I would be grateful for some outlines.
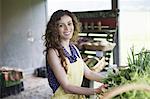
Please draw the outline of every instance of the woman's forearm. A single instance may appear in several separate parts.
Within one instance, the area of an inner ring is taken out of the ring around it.
[[[104,78],[100,73],[96,72],[93,71],[88,68],[86,64],[85,65],[84,72],[84,76],[88,79],[94,81],[100,82],[100,80]]]
[[[87,73],[85,77],[90,80],[93,81],[95,81],[100,82],[104,77],[99,73],[91,71],[90,73],[89,71],[88,75]]]
[[[90,78],[94,78],[91,80],[99,82],[103,79],[103,77],[100,73],[94,72],[93,71],[91,75],[92,77]]]
[[[87,95],[94,95],[94,93],[96,93],[94,88],[78,87],[80,86],[67,85],[69,86],[66,86],[66,88],[63,88],[66,93],[70,94],[74,94]]]

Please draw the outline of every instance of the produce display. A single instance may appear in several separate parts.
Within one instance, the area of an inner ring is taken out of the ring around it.
[[[9,87],[14,85],[20,83],[20,80],[23,79],[23,75],[21,70],[17,69],[10,68],[6,67],[1,67],[0,70],[1,75],[2,73],[3,78],[4,79],[2,79],[5,86],[5,87]]]
[[[133,47],[131,50],[131,55],[128,56],[128,67],[124,69],[120,68],[119,69],[116,73],[113,69],[108,71],[108,75],[107,76],[102,82],[109,85],[109,87],[107,91],[104,95],[106,95],[101,99],[106,99],[108,98],[104,98],[106,97],[110,97],[108,99],[109,99],[112,96],[114,96],[113,99],[150,99],[150,51],[146,50],[147,49],[142,49],[137,55],[135,52]],[[114,91],[115,93],[112,92]],[[112,95],[113,94],[115,95]]]

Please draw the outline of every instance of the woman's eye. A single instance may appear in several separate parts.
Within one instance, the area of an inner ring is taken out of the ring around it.
[[[63,27],[63,25],[61,24],[59,24],[58,27]]]
[[[68,23],[69,26],[73,24],[72,23]]]

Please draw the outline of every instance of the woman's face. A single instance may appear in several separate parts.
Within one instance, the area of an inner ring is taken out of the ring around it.
[[[62,16],[60,20],[58,21],[58,25],[57,26],[58,32],[60,36],[61,40],[70,40],[72,37],[74,30],[74,26],[72,20],[73,19],[69,16],[67,15],[63,15],[65,16]]]

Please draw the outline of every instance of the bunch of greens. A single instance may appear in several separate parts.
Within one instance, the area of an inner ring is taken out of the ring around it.
[[[108,71],[108,75],[105,79],[104,78],[102,82],[107,84],[109,85],[109,89],[108,90],[110,89],[111,91],[111,88],[126,84],[134,83],[134,82],[138,83],[142,83],[149,84],[150,86],[150,51],[147,50],[143,48],[138,54],[135,53],[134,48],[131,48],[131,55],[128,56],[128,68],[124,69],[119,69],[118,73],[117,71],[116,73],[113,69]],[[115,97],[113,98],[115,99],[130,99],[128,98],[133,99],[150,99],[150,94],[149,92],[133,90],[133,91],[126,92],[119,95]]]

